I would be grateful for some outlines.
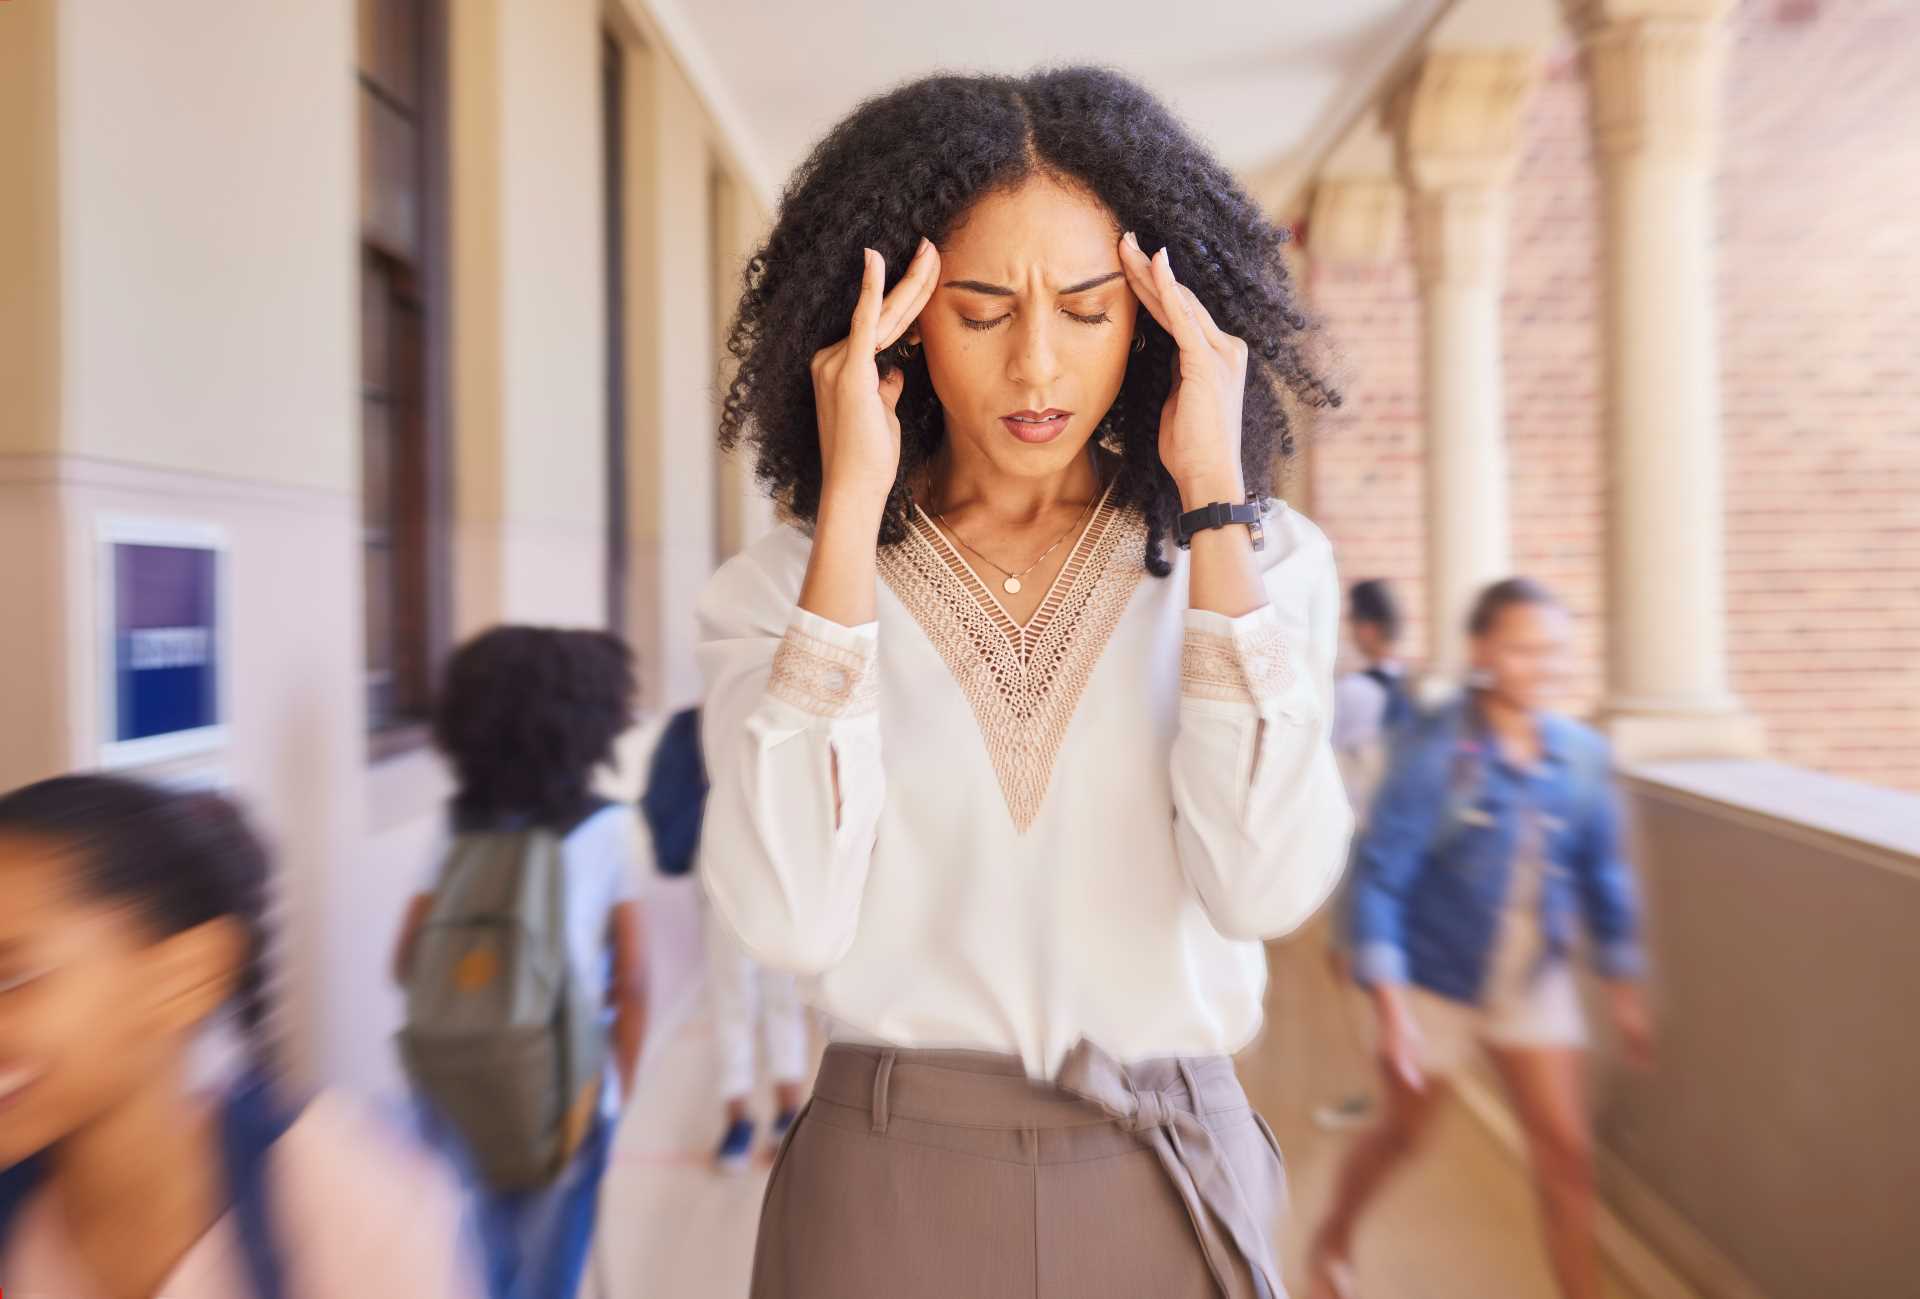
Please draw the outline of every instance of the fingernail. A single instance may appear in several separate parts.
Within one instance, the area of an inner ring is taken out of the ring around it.
[[[870,263],[878,255],[876,251],[869,247],[863,248],[863,260]]]
[[[1126,231],[1124,238],[1125,242],[1129,244],[1136,251],[1140,250],[1136,234],[1132,231]]]
[[[933,246],[930,240],[922,235],[919,242],[919,246],[916,255],[922,255],[931,250]]]

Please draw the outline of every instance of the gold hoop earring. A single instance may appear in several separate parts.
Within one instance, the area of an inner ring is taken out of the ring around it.
[[[1131,351],[1136,354],[1142,352],[1146,344],[1146,338],[1144,330],[1137,330],[1133,337],[1131,345]]]

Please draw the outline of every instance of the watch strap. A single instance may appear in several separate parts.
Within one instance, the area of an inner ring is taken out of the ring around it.
[[[1199,532],[1239,524],[1249,527],[1254,548],[1258,550],[1264,546],[1264,502],[1255,495],[1242,503],[1218,501],[1180,515],[1177,521],[1176,540],[1181,550],[1190,548],[1191,538]]]

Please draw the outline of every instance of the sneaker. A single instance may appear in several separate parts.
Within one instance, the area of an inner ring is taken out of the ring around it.
[[[773,1121],[769,1134],[769,1142],[775,1149],[782,1143],[798,1118],[798,1110],[789,1109],[780,1111]]]
[[[1349,1130],[1365,1125],[1373,1114],[1373,1101],[1368,1095],[1354,1094],[1337,1102],[1321,1106],[1314,1111],[1313,1118],[1316,1124],[1324,1130],[1331,1131]]]
[[[754,1142],[755,1127],[751,1120],[744,1118],[731,1122],[714,1154],[714,1165],[717,1171],[732,1173],[745,1171],[749,1165]]]

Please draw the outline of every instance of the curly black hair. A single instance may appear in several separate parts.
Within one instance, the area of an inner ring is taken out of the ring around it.
[[[432,717],[434,741],[454,766],[459,783],[455,814],[475,818],[518,816],[546,826],[566,825],[591,807],[593,770],[613,759],[614,743],[631,724],[637,688],[632,652],[621,638],[606,632],[503,625],[481,634],[454,651]]]
[[[739,362],[722,407],[719,440],[729,451],[744,440],[754,446],[757,477],[799,520],[812,524],[823,482],[810,364],[814,353],[845,336],[859,291],[862,248],[873,247],[887,259],[889,289],[903,273],[921,235],[941,244],[979,200],[1041,174],[1076,187],[1102,202],[1149,254],[1165,244],[1183,282],[1201,298],[1221,329],[1250,347],[1241,456],[1250,492],[1269,493],[1277,463],[1295,450],[1289,400],[1313,407],[1337,405],[1340,397],[1307,359],[1310,323],[1296,304],[1280,252],[1287,235],[1154,96],[1130,78],[1100,67],[1073,66],[1016,77],[936,74],[865,101],[818,144],[787,185],[773,230],[748,263],[727,349]],[[1158,459],[1158,420],[1171,381],[1172,337],[1143,311],[1144,348],[1131,356],[1121,389],[1098,437],[1121,456],[1113,500],[1140,510],[1148,520],[1147,567],[1161,577],[1172,571],[1161,550],[1180,508],[1177,489]],[[908,360],[898,410],[903,436],[901,464],[878,539],[884,545],[904,539],[909,509],[906,485],[936,451],[945,432],[923,354]],[[885,368],[903,364],[892,352],[879,358]]]

